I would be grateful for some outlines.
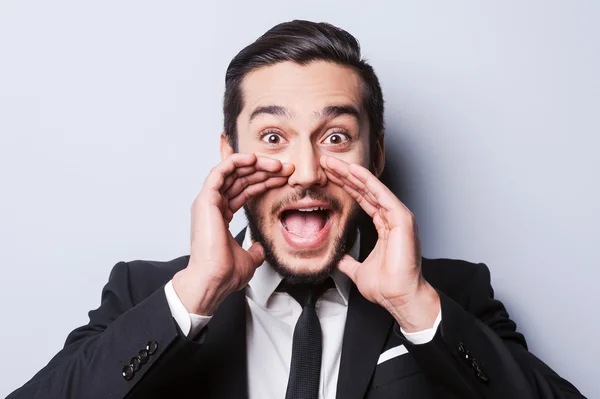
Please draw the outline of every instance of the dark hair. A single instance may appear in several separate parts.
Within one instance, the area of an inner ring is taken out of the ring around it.
[[[244,77],[250,72],[258,68],[290,60],[301,65],[305,65],[313,61],[327,61],[352,68],[358,73],[363,82],[363,106],[369,116],[371,153],[374,149],[374,143],[384,132],[384,101],[379,81],[373,69],[361,56],[359,43],[353,36],[344,30],[327,23],[318,23],[300,20],[296,20],[276,25],[238,53],[228,66],[225,81],[226,85],[223,104],[224,118],[224,131],[232,147],[237,151],[237,130],[236,121],[243,108],[243,94],[240,86]]]

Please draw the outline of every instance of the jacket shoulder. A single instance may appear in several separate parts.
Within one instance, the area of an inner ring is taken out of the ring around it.
[[[423,258],[422,267],[423,276],[433,287],[447,295],[459,304],[466,305],[474,292],[489,291],[490,298],[494,296],[490,283],[490,275],[488,267],[482,263],[474,263],[463,260],[442,258],[436,259]]]
[[[137,303],[149,296],[158,289],[170,281],[177,272],[188,266],[189,256],[182,256],[175,259],[167,261],[137,260],[126,262],[129,276],[129,287],[133,301]]]

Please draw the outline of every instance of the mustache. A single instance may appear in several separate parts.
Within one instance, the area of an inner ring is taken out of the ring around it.
[[[290,195],[274,204],[271,211],[271,216],[277,216],[283,208],[292,203],[307,198],[318,201],[326,202],[330,209],[337,212],[341,212],[342,208],[341,202],[336,198],[323,190],[312,188],[303,189],[291,194]]]

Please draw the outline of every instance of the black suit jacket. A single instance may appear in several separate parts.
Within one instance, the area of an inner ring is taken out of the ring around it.
[[[63,349],[25,385],[10,395],[9,399],[74,398],[78,399],[157,398],[247,398],[246,339],[246,302],[243,290],[232,294],[223,302],[208,325],[202,344],[187,339],[179,330],[170,312],[163,286],[188,263],[188,256],[165,262],[139,261],[116,264],[103,291],[100,308],[89,312],[90,322],[70,333]],[[413,345],[402,336],[398,326],[387,311],[363,298],[354,285],[351,290],[343,343],[337,390],[337,398],[419,398],[583,398],[572,385],[527,351],[526,343],[501,303],[493,298],[489,272],[485,265],[445,259],[423,259],[423,275],[441,296],[442,321],[433,341],[420,345]],[[376,365],[381,352],[402,344],[406,346],[409,353]],[[123,378],[123,370],[137,355],[144,361],[130,380]],[[373,249],[376,235],[362,233],[361,260]],[[237,238],[241,245],[243,232]]]

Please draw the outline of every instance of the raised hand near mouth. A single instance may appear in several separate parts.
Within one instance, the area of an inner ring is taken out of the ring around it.
[[[282,164],[279,160],[254,155],[237,153],[230,156],[211,170],[191,208],[191,243],[190,258],[187,268],[177,273],[173,279],[173,287],[179,298],[189,312],[200,315],[212,315],[222,301],[231,293],[244,287],[252,277],[256,269],[264,261],[264,251],[260,244],[254,243],[247,251],[240,247],[228,229],[235,212],[241,208],[249,198],[262,193],[271,188],[283,186],[295,169],[291,164]]]
[[[356,164],[349,164],[337,158],[329,156],[322,156],[320,162],[329,180],[347,191],[373,220],[378,236],[377,243],[368,257],[361,263],[347,255],[340,261],[338,268],[352,279],[363,296],[372,302],[376,303],[387,309],[406,332],[420,331],[432,327],[440,309],[440,301],[437,293],[421,275],[421,252],[418,231],[414,216],[406,206],[380,181],[368,169]]]

